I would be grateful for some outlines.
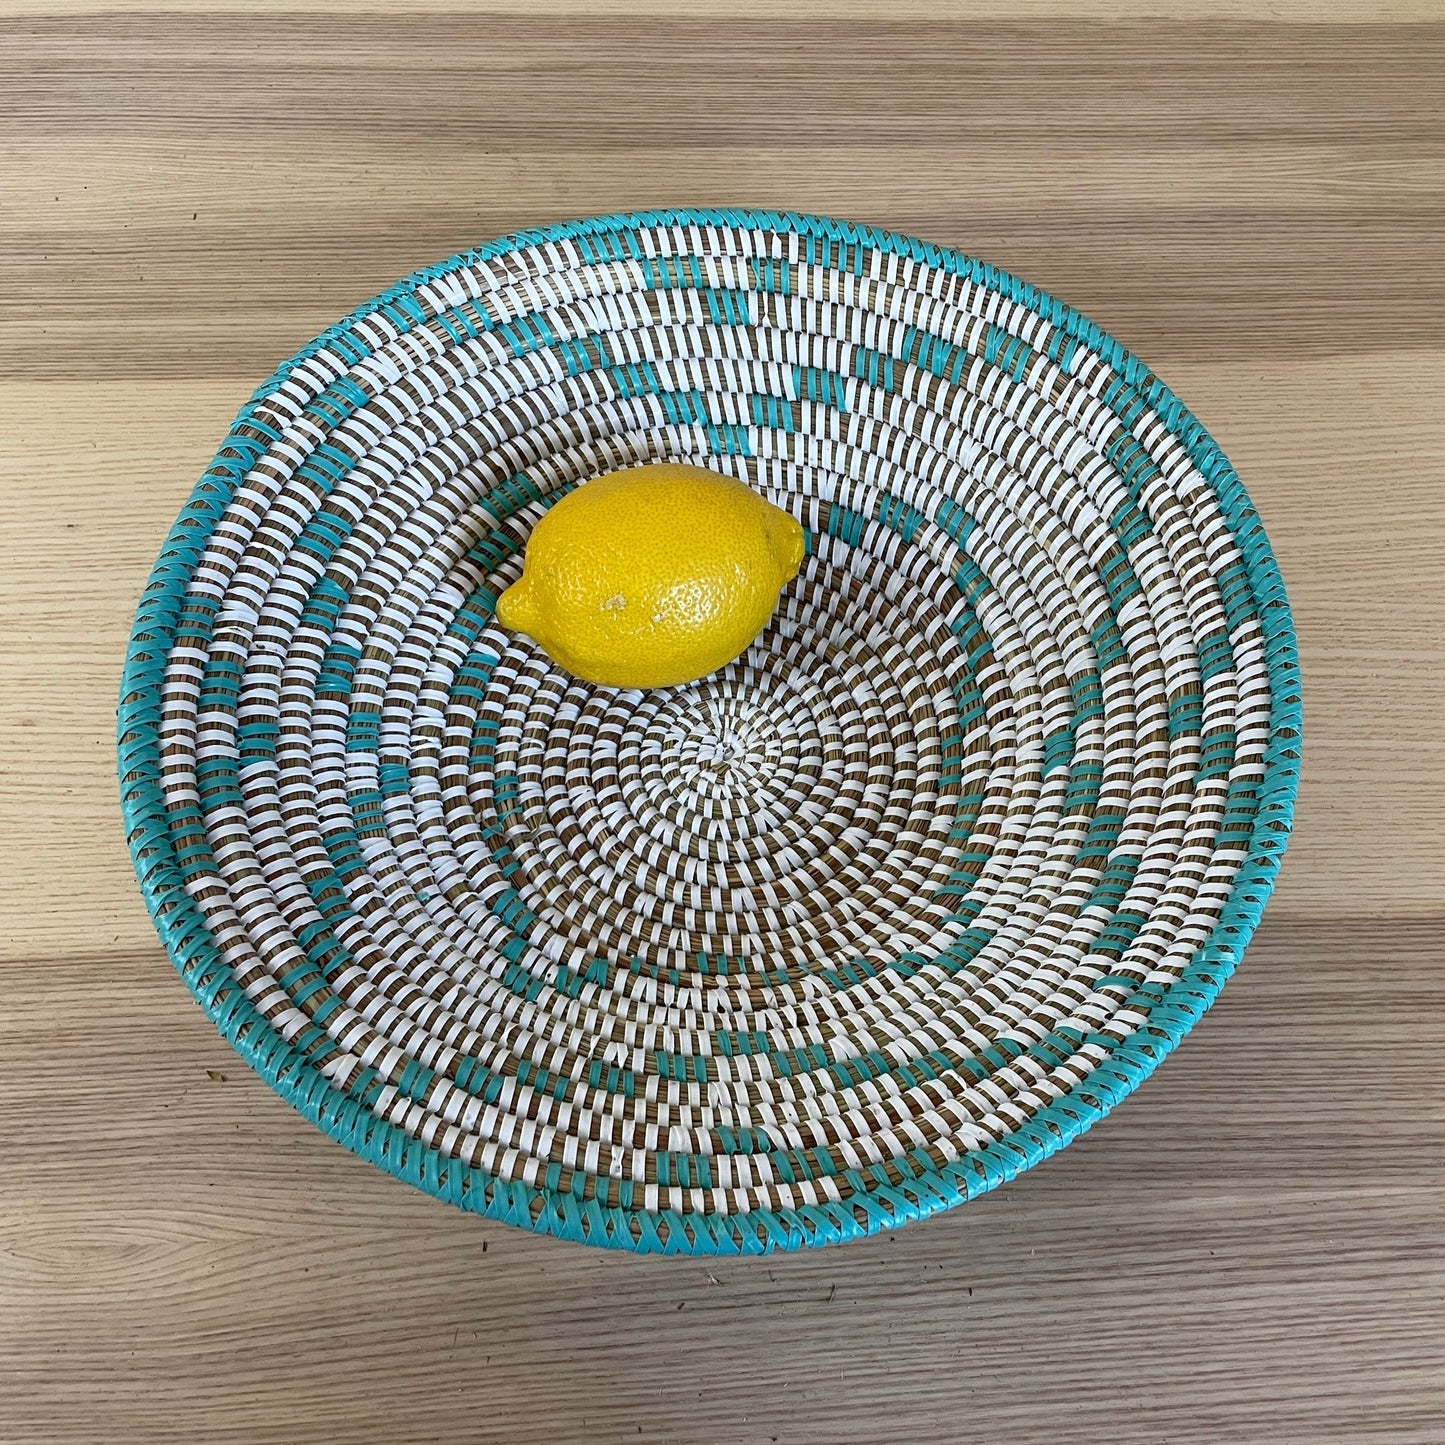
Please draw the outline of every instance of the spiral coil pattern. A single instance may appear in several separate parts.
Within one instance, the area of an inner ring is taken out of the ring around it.
[[[1147,372],[1082,318],[992,269],[916,242],[812,218],[743,213],[662,213],[597,220],[513,238],[412,277],[288,362],[245,409],[173,534],[140,607],[122,701],[122,778],[135,863],[173,958],[225,1032],[281,1091],[352,1148],[466,1208],[596,1243],[677,1251],[751,1250],[818,1242],[889,1226],[978,1192],[1054,1149],[1144,1076],[1213,998],[1259,915],[1288,832],[1299,734],[1293,632],[1266,539],[1233,473],[1199,426]],[[810,551],[767,630],[739,661],[692,686],[639,693],[580,684],[492,618],[538,516],[569,488],[597,473],[661,458],[699,463],[744,480],[805,524]]]

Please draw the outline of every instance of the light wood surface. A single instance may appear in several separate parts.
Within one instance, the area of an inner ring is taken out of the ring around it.
[[[291,10],[228,0],[10,0],[0,15],[0,1327],[0,1442],[697,1442],[1271,1442],[1434,1445],[1445,1439],[1445,124],[1445,10],[1437,3],[991,1],[954,22],[939,7],[828,0],[795,8],[654,0],[395,8],[368,0]],[[115,683],[134,602],[164,533],[235,410],[280,357],[406,270],[513,227],[591,212],[667,202],[784,204],[879,222],[981,253],[1070,299],[1152,362],[1226,446],[1266,518],[1295,604],[1306,676],[1307,754],[1296,840],[1265,926],[1218,1006],[1141,1093],[1057,1158],[978,1203],[897,1235],[803,1256],[732,1264],[631,1259],[529,1237],[448,1210],[361,1163],[294,1115],[233,1057],[164,962],[119,838],[112,737]]]

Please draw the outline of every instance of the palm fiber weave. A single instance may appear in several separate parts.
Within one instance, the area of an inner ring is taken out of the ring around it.
[[[1268,895],[1289,831],[1298,764],[1299,684],[1290,614],[1268,543],[1237,477],[1196,420],[1145,368],[1074,311],[987,265],[924,243],[818,217],[721,210],[612,216],[518,234],[417,273],[305,347],[245,407],[178,520],[140,602],[122,688],[119,762],[130,847],[147,902],[177,967],[226,1038],[295,1107],[363,1157],[463,1208],[540,1231],[641,1251],[728,1253],[799,1247],[895,1227],[1006,1181],[1078,1134],[1146,1076],[1206,1008],[1236,964]],[[804,523],[810,551],[766,632],[739,661],[694,685],[642,693],[579,684],[492,618],[538,516],[573,485],[605,471],[659,459],[687,460],[742,479]]]

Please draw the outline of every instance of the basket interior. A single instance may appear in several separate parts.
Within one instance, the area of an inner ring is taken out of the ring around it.
[[[1059,1147],[1145,1077],[1206,1007],[1235,965],[1265,901],[1288,833],[1298,760],[1298,678],[1289,612],[1264,532],[1227,460],[1178,400],[1114,342],[1068,308],[984,264],[922,243],[818,218],[738,211],[599,218],[512,237],[407,278],[286,363],[243,411],[175,527],[139,607],[121,703],[122,786],[136,871],[175,963],[223,1032],[274,1086],[332,1135],[403,1178],[470,1210],[599,1245],[676,1252],[737,1252],[820,1243],[897,1225],[985,1190]],[[810,551],[763,636],[735,663],[695,685],[640,693],[576,682],[491,616],[539,515],[588,476],[660,458],[693,462],[744,480],[804,523]]]

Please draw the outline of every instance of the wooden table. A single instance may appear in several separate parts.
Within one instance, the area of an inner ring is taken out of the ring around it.
[[[7,0],[0,23],[0,892],[0,1440],[7,1442],[753,1442],[1419,1442],[1445,1440],[1445,868],[1445,12],[1435,0],[1153,0],[1135,22],[1117,0],[986,0],[955,24],[935,1],[816,0],[785,20],[764,0],[595,0],[590,4],[389,7],[380,0],[278,11],[250,0]],[[452,1212],[358,1161],[292,1113],[231,1055],[164,961],[122,847],[112,770],[114,690],[133,604],[166,528],[237,407],[280,357],[398,275],[468,244],[532,222],[664,202],[770,204],[845,214],[968,248],[1070,299],[1150,360],[1205,420],[1244,474],[1275,541],[1297,613],[1306,677],[1309,743],[1296,840],[1265,927],[1220,1004],[1155,1079],[1092,1133],[1017,1183],[945,1218],[842,1249],[741,1263],[645,1261],[537,1239]]]

